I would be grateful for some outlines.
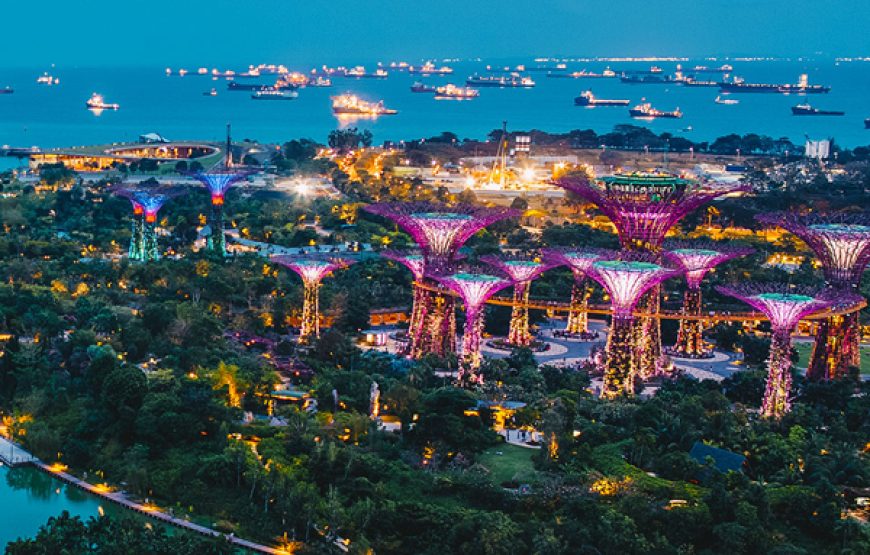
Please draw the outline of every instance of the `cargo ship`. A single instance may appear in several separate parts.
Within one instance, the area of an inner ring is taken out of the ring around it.
[[[479,96],[479,90],[468,87],[458,87],[452,84],[448,84],[444,86],[436,88],[434,96],[437,99],[444,99],[463,100],[475,98]]]
[[[800,116],[845,116],[845,111],[825,110],[812,107],[809,103],[803,103],[792,107],[791,110],[793,115]]]
[[[447,75],[453,73],[453,69],[447,66],[436,67],[433,63],[427,62],[420,66],[408,66],[407,71],[412,74],[433,75]]]
[[[675,81],[673,77],[656,72],[644,73],[636,73],[624,74],[620,77],[621,83],[634,84],[668,84]]]
[[[600,73],[595,73],[582,70],[570,73],[552,73],[547,75],[547,77],[556,78],[572,78],[576,79],[589,78],[613,78],[617,77],[617,73],[608,67]]]
[[[717,96],[714,100],[715,103],[725,105],[734,105],[739,104],[739,100],[735,99],[722,98],[721,96]]]
[[[7,86],[0,89],[0,94],[12,94],[14,93],[14,89],[10,86]]]
[[[97,93],[93,93],[93,95],[86,102],[86,108],[94,110],[117,110],[121,107],[116,103],[105,103],[103,96]]]
[[[229,82],[227,88],[232,91],[257,91],[274,89],[277,90],[293,90],[297,88],[297,86],[292,84],[287,83],[279,79],[275,84],[271,85],[259,83],[240,83],[236,81]]]
[[[530,88],[535,86],[535,82],[529,77],[521,77],[516,75],[510,76],[480,76],[476,74],[466,79],[466,85],[470,86],[487,87],[512,88]]]
[[[733,71],[733,67],[728,64],[723,64],[722,66],[715,68],[711,68],[707,66],[703,66],[699,65],[693,67],[691,72],[698,73],[729,73]]]
[[[331,79],[325,77],[319,76],[315,76],[317,77],[312,77],[307,80],[306,86],[311,87],[331,87],[332,83]]]
[[[266,89],[255,91],[251,96],[251,98],[257,100],[292,100],[298,98],[298,92],[294,90]]]
[[[590,107],[603,106],[626,106],[629,104],[629,100],[615,99],[599,99],[594,96],[591,90],[586,90],[573,100],[576,106]]]
[[[375,103],[365,101],[354,95],[350,94],[344,94],[337,96],[331,97],[333,113],[337,115],[355,115],[368,116],[391,115],[398,114],[397,110],[386,108],[382,101]]]
[[[686,87],[721,87],[722,83],[718,81],[700,80],[696,79],[692,77],[687,77],[682,81],[682,85]]]
[[[344,75],[349,78],[367,78],[384,79],[388,77],[388,72],[381,68],[372,73],[368,73],[363,66],[357,66],[346,71]]]
[[[865,129],[870,129],[870,118],[865,118],[864,123]]]
[[[653,108],[650,103],[642,103],[630,109],[629,112],[630,116],[634,118],[646,118],[650,119],[659,118],[665,118],[676,119],[682,117],[682,112],[677,108],[673,111],[663,111]]]
[[[797,84],[779,84],[747,83],[741,79],[736,78],[730,82],[723,82],[719,85],[722,92],[737,93],[768,93],[791,94],[816,94],[827,93],[831,90],[829,86],[814,84],[808,84],[807,74],[802,74]]]
[[[437,87],[433,86],[426,85],[418,81],[413,83],[411,87],[411,92],[418,93],[432,93],[436,92]]]

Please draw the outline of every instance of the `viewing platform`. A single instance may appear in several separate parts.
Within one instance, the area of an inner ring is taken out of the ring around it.
[[[15,443],[0,436],[0,462],[9,467],[13,468],[37,462],[36,458]]]

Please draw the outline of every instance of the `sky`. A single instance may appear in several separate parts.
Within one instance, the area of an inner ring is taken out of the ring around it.
[[[865,36],[870,23],[870,0],[520,0],[43,0],[4,2],[0,66],[39,67],[50,65],[87,67],[208,65],[227,68],[251,63],[328,64],[437,58],[502,58],[559,55],[570,56],[697,56],[750,55],[790,57],[803,56],[870,56],[870,43]]]

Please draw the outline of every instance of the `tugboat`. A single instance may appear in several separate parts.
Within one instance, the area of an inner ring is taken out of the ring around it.
[[[841,116],[846,115],[844,111],[823,110],[812,107],[809,103],[803,103],[792,107],[791,110],[793,115],[800,116]]]
[[[714,100],[715,103],[725,105],[734,105],[739,104],[739,100],[735,99],[733,99],[721,98],[721,96],[717,96]]]
[[[535,86],[535,82],[529,77],[521,77],[517,75],[505,76],[480,76],[476,74],[466,79],[466,85],[471,86],[509,88],[531,88]]]
[[[120,106],[116,103],[105,103],[103,96],[95,92],[86,102],[86,108],[93,110],[118,110]]]
[[[350,94],[344,94],[337,96],[331,97],[333,113],[337,115],[353,115],[368,116],[391,115],[398,114],[397,110],[386,108],[382,101],[375,103],[365,101],[354,95]]]
[[[251,98],[257,100],[292,100],[298,98],[298,92],[294,90],[265,89],[256,91],[251,95]]]
[[[202,94],[205,96],[209,96],[214,97],[218,94],[216,89],[214,88],[213,88],[208,91],[204,91]]]
[[[590,107],[601,106],[626,106],[629,104],[629,100],[615,99],[599,99],[594,96],[591,90],[586,90],[573,100],[576,106]]]
[[[479,96],[479,90],[468,87],[458,87],[451,84],[448,84],[444,86],[436,88],[434,96],[437,99],[444,99],[463,100],[475,98]]]
[[[418,93],[432,93],[436,92],[437,87],[431,86],[426,85],[421,82],[417,81],[417,82],[413,83],[411,87],[411,92]]]
[[[646,118],[650,119],[657,118],[667,118],[676,119],[682,117],[682,112],[677,108],[673,111],[663,111],[653,108],[650,103],[642,103],[629,110],[630,116],[634,118]]]

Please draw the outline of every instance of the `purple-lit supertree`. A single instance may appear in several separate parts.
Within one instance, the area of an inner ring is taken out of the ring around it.
[[[406,267],[411,271],[414,281],[412,288],[412,307],[409,322],[409,338],[419,334],[419,327],[423,319],[421,312],[424,307],[423,299],[427,292],[419,286],[425,277],[425,263],[424,256],[420,250],[386,250],[379,253],[384,257],[399,263]]]
[[[845,305],[854,303],[858,299],[854,295],[832,289],[800,289],[786,284],[778,283],[768,284],[746,283],[733,287],[718,286],[717,290],[724,294],[737,298],[763,313],[771,322],[772,333],[768,366],[768,375],[762,407],[762,415],[766,417],[780,418],[790,410],[791,371],[791,334],[801,319],[810,314],[840,304]]]
[[[588,333],[588,301],[590,294],[590,290],[586,285],[587,274],[592,264],[603,256],[609,256],[612,251],[590,248],[550,248],[544,250],[544,256],[551,260],[558,265],[566,265],[571,269],[574,279],[572,287],[568,318],[565,332],[572,335],[580,335]]]
[[[309,255],[279,255],[271,258],[272,261],[296,272],[302,279],[304,287],[302,316],[301,321],[299,342],[303,344],[309,343],[320,335],[319,291],[323,278],[335,270],[346,268],[357,261],[353,259],[336,257]]]
[[[439,289],[437,282],[428,276],[432,274],[449,275],[457,259],[457,252],[469,238],[485,227],[500,220],[520,216],[520,211],[503,208],[491,208],[468,205],[447,206],[428,202],[412,202],[408,203],[378,203],[367,206],[365,210],[392,220],[416,241],[424,256],[425,287],[421,287],[420,298],[421,307],[411,309],[419,314],[419,325],[410,335],[409,355],[415,359],[428,354],[444,355],[455,352],[455,306],[454,297]]]
[[[634,172],[617,174],[596,179],[581,177],[568,177],[558,180],[556,184],[596,205],[601,212],[610,219],[616,229],[623,249],[659,253],[666,234],[676,223],[690,212],[720,196],[747,189],[743,184],[716,184],[704,181],[685,179],[664,173]],[[656,374],[661,353],[660,323],[657,317],[660,309],[660,292],[657,286],[641,303],[644,312],[653,316],[638,319],[639,334],[644,344],[638,353],[639,374],[644,378]]]
[[[229,167],[224,167],[207,171],[192,173],[191,176],[207,187],[210,193],[211,201],[211,212],[207,222],[212,231],[207,240],[207,245],[209,249],[222,255],[226,255],[226,243],[223,208],[226,194],[230,187],[242,180],[252,173],[250,170],[245,170]]]
[[[462,358],[460,369],[459,381],[464,384],[478,384],[482,382],[482,378],[477,371],[481,361],[480,349],[484,326],[484,303],[497,292],[511,285],[511,281],[505,276],[499,276],[497,271],[486,273],[482,270],[475,268],[469,268],[459,272],[443,275],[432,274],[431,277],[461,297],[463,301],[466,315],[462,344]]]
[[[712,350],[707,347],[703,339],[703,323],[700,318],[702,305],[701,282],[708,272],[726,261],[751,254],[753,249],[722,244],[709,241],[669,241],[664,243],[667,250],[663,255],[682,268],[686,278],[687,288],[683,300],[683,315],[695,317],[680,320],[676,344],[667,350],[668,354],[685,358],[712,358]]]
[[[142,261],[158,260],[160,255],[157,243],[156,230],[157,214],[167,201],[184,193],[184,189],[173,186],[163,186],[147,187],[133,184],[127,185],[123,184],[113,188],[113,192],[130,200],[134,213],[131,242],[128,252],[130,259]]]
[[[512,311],[507,341],[510,345],[519,346],[530,346],[533,338],[529,329],[529,310],[528,306],[531,282],[538,277],[545,271],[556,265],[552,260],[526,256],[501,254],[502,255],[489,255],[481,257],[482,261],[499,269],[513,281],[514,285]]]
[[[759,216],[760,221],[781,227],[796,235],[810,247],[821,262],[826,280],[830,287],[853,292],[858,291],[863,273],[870,262],[870,213],[824,215],[801,215],[793,213],[773,213]],[[816,380],[842,378],[851,368],[860,367],[860,335],[859,312],[855,311],[849,314],[832,316],[819,322],[807,373],[808,378]]]
[[[608,293],[612,308],[612,317],[611,328],[606,347],[606,356],[602,397],[613,398],[625,395],[632,395],[634,391],[634,381],[639,372],[635,351],[643,346],[642,338],[637,336],[633,310],[643,294],[663,281],[678,274],[679,270],[661,265],[655,254],[627,251],[613,253],[593,263],[588,270],[587,275],[599,283]]]

